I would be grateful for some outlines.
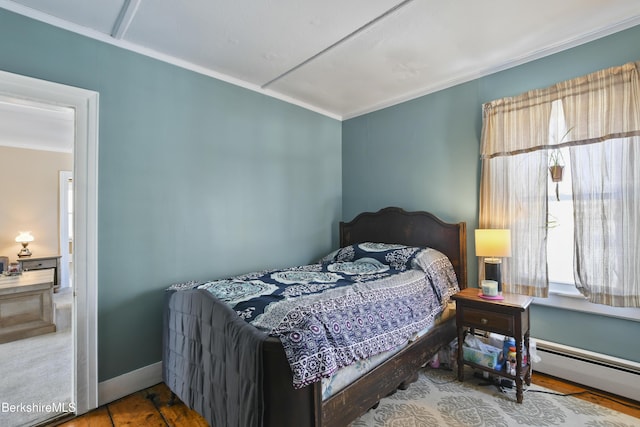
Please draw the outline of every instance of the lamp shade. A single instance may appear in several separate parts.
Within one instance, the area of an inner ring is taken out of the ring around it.
[[[34,236],[30,234],[32,233],[29,231],[23,232],[21,231],[17,237],[15,239],[16,242],[21,243],[28,243],[34,241]]]
[[[509,229],[477,229],[475,232],[476,256],[483,257],[511,257],[511,238]]]

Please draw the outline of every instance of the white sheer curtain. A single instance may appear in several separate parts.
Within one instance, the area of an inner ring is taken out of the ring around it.
[[[483,105],[483,126],[481,150],[482,170],[480,194],[480,228],[510,228],[512,232],[512,257],[503,261],[503,277],[506,291],[546,297],[548,285],[546,261],[548,149],[570,145],[575,217],[575,240],[576,256],[574,262],[575,279],[578,289],[593,302],[619,306],[639,307],[640,303],[640,99],[639,62],[615,67],[557,84],[549,88],[531,91],[516,97],[500,99]],[[563,141],[551,140],[549,129],[554,102],[562,102],[566,125],[571,131]]]
[[[542,149],[548,145],[549,123],[553,97],[539,91],[532,91],[517,97],[497,100],[483,105],[483,125],[481,155],[482,163],[479,228],[507,228],[511,230],[512,245],[512,256],[502,260],[502,278],[505,291],[538,296],[546,296],[548,287],[546,257],[547,167],[547,153]],[[484,270],[479,268],[481,279]]]
[[[591,302],[624,307],[640,307],[640,137],[609,140],[596,144],[571,147],[571,165],[574,176],[573,185],[575,221],[576,256],[574,264],[574,275],[576,286]]]
[[[573,177],[573,194],[575,218],[575,249],[574,276],[577,287],[591,302],[615,306],[640,307],[640,61],[591,74],[562,84],[562,88],[568,95],[562,98],[566,121],[574,125],[570,158]]]

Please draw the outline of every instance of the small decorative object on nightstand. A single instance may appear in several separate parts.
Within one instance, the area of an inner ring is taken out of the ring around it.
[[[515,380],[517,402],[522,404],[523,396],[523,382],[530,386],[531,380],[531,363],[529,359],[523,364],[523,345],[527,355],[529,354],[530,323],[529,308],[533,298],[529,296],[504,293],[502,300],[488,300],[478,296],[479,290],[475,288],[466,288],[452,297],[456,302],[456,320],[458,336],[458,377],[459,381],[464,381],[464,364],[469,365],[475,368],[492,373],[498,376]],[[486,332],[492,332],[515,338],[516,342],[516,353],[515,376],[504,370],[499,371],[471,361],[464,360],[463,351],[464,336],[467,329],[473,334],[476,328]]]
[[[33,255],[27,247],[30,242],[34,241],[34,237],[29,230],[24,232],[22,230],[15,239],[15,241],[22,244],[22,248],[18,254],[18,258],[29,257]]]

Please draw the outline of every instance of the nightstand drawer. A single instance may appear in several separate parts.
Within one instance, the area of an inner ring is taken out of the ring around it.
[[[51,268],[57,268],[57,261],[54,257],[50,259],[34,260],[27,261],[25,260],[21,261],[23,271],[42,269]]]
[[[498,330],[508,335],[513,335],[514,329],[514,317],[511,315],[499,313],[493,313],[482,310],[478,310],[471,308],[464,308],[462,313],[463,321],[466,325],[483,329],[494,330]]]

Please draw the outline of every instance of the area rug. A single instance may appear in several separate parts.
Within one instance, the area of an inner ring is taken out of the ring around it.
[[[563,396],[550,390],[532,384],[525,392],[522,405],[516,402],[515,388],[500,388],[481,378],[474,377],[472,370],[465,371],[465,381],[460,383],[452,370],[425,368],[420,374],[419,379],[406,390],[398,392],[381,400],[380,405],[352,423],[350,427],[376,427],[381,426],[404,427],[449,426],[491,426],[500,427],[523,426],[555,426],[632,427],[640,425],[640,419],[629,416],[571,396]]]

